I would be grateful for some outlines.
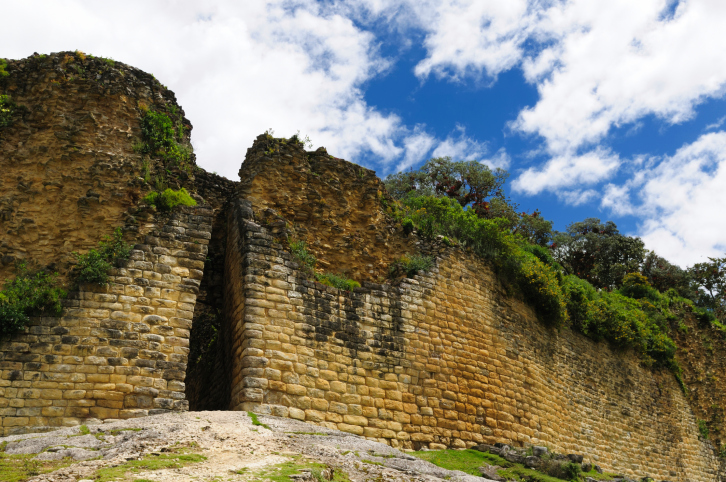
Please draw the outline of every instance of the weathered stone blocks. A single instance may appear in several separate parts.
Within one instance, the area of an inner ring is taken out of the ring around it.
[[[209,208],[177,208],[168,221],[175,225],[173,230],[163,229],[146,237],[146,244],[137,244],[126,267],[117,269],[106,286],[86,286],[69,297],[62,318],[34,318],[27,331],[0,345],[0,412],[4,434],[32,431],[40,426],[61,426],[82,423],[85,418],[126,418],[188,408],[184,396],[189,334],[196,298],[194,291],[181,276],[171,276],[172,268],[180,263],[199,268],[201,262],[195,256],[205,254],[208,238],[199,234],[211,229]],[[183,226],[190,217],[205,220],[188,234]],[[53,332],[55,337],[41,342],[35,336]],[[189,268],[181,268],[184,276],[190,275]],[[261,384],[267,384],[266,378],[259,378]],[[196,281],[202,277],[196,272]]]
[[[367,283],[349,294],[312,282],[294,268],[289,255],[266,229],[244,216],[244,200],[241,207],[231,212],[227,223],[239,236],[227,242],[226,272],[242,282],[228,284],[226,295],[234,303],[227,307],[232,336],[233,367],[231,408],[273,413],[327,426],[406,448],[466,448],[482,443],[504,442],[519,445],[546,445],[559,452],[579,451],[604,467],[634,475],[653,475],[708,482],[719,464],[707,443],[699,439],[693,415],[672,376],[642,369],[636,357],[615,351],[566,330],[555,332],[538,322],[529,308],[504,296],[490,270],[473,256],[453,249],[437,260],[437,268],[394,286]],[[678,443],[663,438],[662,433],[677,434]]]

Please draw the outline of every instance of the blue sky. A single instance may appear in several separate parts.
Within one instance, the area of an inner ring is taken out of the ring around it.
[[[21,58],[34,53],[77,49],[119,60],[152,73],[176,93],[194,127],[192,138],[200,165],[233,179],[254,137],[270,128],[283,137],[299,131],[335,155],[374,169],[382,176],[401,169],[416,168],[432,156],[449,155],[457,159],[474,159],[509,170],[509,196],[525,210],[539,209],[559,229],[590,216],[614,220],[623,232],[643,237],[647,247],[683,266],[726,252],[726,196],[726,120],[725,2],[716,0],[366,0],[171,1],[110,3],[76,0],[61,2],[30,0],[5,4],[4,17],[13,19],[0,32],[1,57]]]

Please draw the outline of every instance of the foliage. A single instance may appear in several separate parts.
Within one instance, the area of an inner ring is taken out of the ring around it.
[[[184,139],[184,130],[186,126],[182,123],[180,114],[173,107],[171,115],[178,118],[176,123],[165,113],[147,110],[144,115],[141,122],[141,129],[144,142],[140,149],[141,153],[150,155],[151,157],[160,158],[166,166],[170,164],[188,169],[191,158],[191,147],[181,144]]]
[[[162,210],[170,210],[178,205],[189,206],[196,206],[197,202],[191,197],[186,189],[182,188],[176,191],[168,188],[161,192],[154,191],[147,194],[143,199],[146,204],[155,206]]]
[[[307,250],[306,242],[299,240],[294,240],[289,243],[291,253],[302,265],[306,267],[311,271],[315,268],[317,261],[314,255]]]
[[[535,244],[545,245],[551,237],[552,223],[542,218],[538,210],[530,214],[517,212],[517,205],[512,203],[503,193],[502,187],[508,176],[507,172],[501,169],[491,171],[487,166],[476,161],[453,161],[448,157],[431,159],[417,171],[403,172],[390,175],[383,181],[390,194],[396,199],[420,197],[447,197],[453,199],[463,207],[468,207],[478,216],[485,219],[502,219],[501,223],[513,233],[517,234]]]
[[[531,248],[523,248],[527,243],[519,236],[511,234],[508,230],[506,220],[498,219],[486,219],[479,216],[471,209],[465,209],[457,202],[451,198],[419,196],[403,198],[402,203],[406,210],[405,220],[410,220],[422,236],[432,238],[438,235],[444,235],[454,238],[462,245],[470,248],[478,255],[491,262],[494,268],[511,284],[517,287],[534,308],[543,321],[556,326],[563,324],[566,319],[566,302],[560,286],[558,273],[553,267],[543,263]]]
[[[295,475],[299,476],[302,470],[309,470],[313,481],[318,482],[325,482],[329,480],[332,482],[350,482],[349,478],[345,472],[339,469],[333,470],[333,478],[330,479],[322,474],[328,468],[325,464],[308,461],[299,456],[292,456],[292,459],[272,466],[267,466],[254,472],[252,475],[255,481],[288,482],[294,480]],[[236,473],[243,474],[247,472],[247,467]]]
[[[61,314],[62,310],[61,300],[68,294],[60,287],[57,273],[50,273],[42,272],[30,273],[25,263],[18,264],[16,278],[6,282],[3,289],[0,293],[0,336],[6,336],[17,332],[25,327],[32,315],[45,315],[56,316]]]
[[[12,118],[17,109],[17,105],[15,103],[9,95],[0,95],[0,127],[9,127],[13,122]]]
[[[345,276],[338,275],[331,273],[316,273],[315,276],[316,280],[322,284],[346,291],[352,291],[356,288],[361,286],[359,282],[343,277]]]
[[[464,450],[458,450],[449,449],[445,450],[417,451],[410,454],[448,470],[458,470],[466,473],[472,475],[480,476],[479,467],[485,464],[494,465],[498,465],[501,467],[511,467],[513,464],[498,456],[487,452],[482,452],[470,449]]]
[[[645,250],[642,240],[620,234],[615,224],[610,221],[603,224],[596,218],[588,218],[583,221],[570,224],[565,232],[556,232],[553,238],[552,253],[556,261],[561,264],[567,274],[573,274],[588,281],[597,288],[605,288],[612,289],[620,286],[625,275],[639,270],[645,256]]]
[[[646,363],[668,367],[676,373],[675,355],[676,345],[667,334],[669,321],[675,318],[670,309],[673,298],[661,294],[649,285],[646,278],[637,272],[623,277],[621,291],[597,290],[591,283],[572,274],[563,275],[559,264],[544,247],[528,243],[519,236],[509,232],[500,220],[482,219],[470,209],[463,209],[455,200],[438,197],[409,197],[401,200],[406,212],[404,220],[410,220],[422,236],[432,238],[438,235],[449,235],[489,262],[504,282],[517,289],[534,308],[541,321],[559,327],[569,320],[572,328],[596,340],[608,340],[614,347],[635,349]]]
[[[567,309],[571,326],[578,331],[583,332],[585,328],[590,322],[590,316],[589,309],[590,303],[599,296],[597,290],[588,282],[573,275],[566,275],[563,280],[563,288],[567,301]]]
[[[398,273],[401,272],[405,273],[408,277],[412,277],[420,271],[429,271],[434,266],[434,262],[432,256],[420,255],[414,255],[410,256],[403,256],[395,260],[390,267],[389,272],[390,276],[394,276]]]
[[[313,144],[310,138],[306,135],[303,137],[298,129],[297,133],[290,137],[287,141],[294,144],[298,144],[305,148],[312,148]]]
[[[696,264],[690,269],[690,273],[694,281],[698,287],[698,294],[696,300],[696,304],[700,307],[712,311],[716,318],[723,319],[726,314],[726,257],[724,258],[709,258],[709,262]]]
[[[429,159],[419,171],[402,172],[389,175],[384,182],[389,192],[395,198],[400,199],[413,192],[419,195],[429,196],[444,195],[456,200],[462,206],[471,205],[473,210],[482,213],[490,209],[489,199],[494,196],[503,199],[502,187],[507,177],[507,172],[499,169],[493,172],[485,165],[475,161],[464,161],[452,162],[450,157]]]
[[[4,482],[23,482],[35,476],[52,472],[72,464],[73,460],[69,457],[59,460],[45,460],[41,461],[35,459],[37,454],[14,454],[0,453],[0,479]]]
[[[99,248],[89,250],[86,254],[72,253],[76,256],[77,264],[74,269],[75,278],[76,282],[102,284],[107,283],[108,277],[108,273],[112,267],[129,258],[132,247],[123,241],[123,234],[120,228],[116,228],[112,236],[104,236],[103,240],[99,242]]]
[[[692,276],[688,271],[670,263],[666,260],[653,252],[649,252],[646,256],[641,267],[641,273],[647,278],[649,283],[657,290],[664,293],[672,288],[682,297],[692,299],[696,298],[696,289],[693,284]]]
[[[656,302],[661,299],[661,295],[658,290],[651,286],[647,278],[642,274],[637,272],[626,274],[623,280],[623,284],[618,291],[620,293],[625,296],[635,299],[646,299],[652,302]]]
[[[94,480],[98,482],[109,482],[120,479],[125,478],[127,473],[138,473],[142,471],[180,468],[191,463],[198,463],[206,460],[206,457],[195,453],[175,453],[165,454],[161,454],[147,455],[139,459],[129,460],[121,464],[102,468],[98,470]]]
[[[701,419],[697,419],[699,434],[705,439],[709,438],[709,429],[706,421]]]
[[[7,61],[4,59],[0,59],[0,79],[4,78],[9,76],[9,74],[6,69],[7,69]]]
[[[251,420],[253,426],[261,426],[269,430],[271,430],[269,426],[259,421],[258,417],[257,416],[254,412],[248,411],[247,412],[247,413]]]

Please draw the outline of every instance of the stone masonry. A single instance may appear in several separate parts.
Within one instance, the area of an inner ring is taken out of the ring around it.
[[[163,224],[152,227],[143,244],[136,245],[125,267],[113,270],[107,286],[85,285],[66,300],[63,316],[34,318],[26,331],[0,344],[0,420],[3,436],[83,423],[93,419],[130,418],[189,408],[184,393],[190,328],[211,230],[212,210],[205,206],[177,208]]]
[[[709,443],[699,438],[696,420],[672,373],[643,369],[634,355],[615,351],[568,330],[555,331],[542,325],[528,306],[505,297],[490,270],[475,257],[457,248],[438,258],[436,269],[394,286],[367,283],[350,294],[310,281],[268,229],[255,222],[251,202],[239,201],[230,213],[227,257],[228,297],[237,301],[228,310],[233,361],[231,410],[249,410],[303,420],[406,448],[465,448],[481,443],[506,442],[521,446],[545,445],[560,453],[585,453],[591,462],[629,475],[704,482],[716,480],[719,463]]]

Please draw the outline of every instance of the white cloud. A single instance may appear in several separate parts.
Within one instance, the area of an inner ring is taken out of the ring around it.
[[[527,80],[537,86],[539,98],[535,105],[522,110],[510,126],[516,132],[535,136],[543,141],[546,154],[552,158],[545,167],[524,171],[525,180],[532,180],[535,173],[540,173],[532,187],[520,191],[534,194],[579,180],[594,183],[607,179],[613,172],[601,163],[563,162],[578,158],[577,153],[596,150],[614,128],[632,124],[628,135],[637,135],[641,119],[653,114],[667,125],[688,121],[695,115],[694,107],[708,99],[723,96],[726,83],[726,64],[721,58],[726,46],[726,37],[722,33],[726,17],[726,3],[721,0],[679,1],[671,14],[675,2],[668,0],[613,0],[607,1],[565,0],[452,0],[432,1],[410,0],[361,0],[369,15],[419,29],[427,55],[415,68],[415,73],[424,79],[431,75],[456,81],[486,77],[493,78],[507,69],[521,68]]]
[[[509,167],[511,160],[509,155],[504,148],[500,148],[494,155],[480,161],[492,169],[500,168],[505,170]]]
[[[450,157],[454,160],[479,160],[488,153],[488,148],[486,144],[477,141],[466,135],[466,131],[463,126],[457,125],[455,131],[449,134],[445,140],[441,141],[432,153],[432,157]]]
[[[436,142],[435,138],[424,130],[424,126],[417,125],[412,133],[406,136],[403,141],[405,152],[404,158],[396,167],[396,171],[400,171],[405,170],[424,160],[426,156]]]
[[[575,149],[602,140],[612,127],[631,123],[651,113],[669,123],[688,121],[694,114],[693,107],[707,98],[722,96],[726,82],[726,64],[720,60],[720,53],[726,46],[722,30],[726,15],[726,4],[717,0],[680,2],[673,18],[664,20],[660,17],[666,2],[658,0],[592,2],[588,0],[576,0],[555,5],[545,13],[535,29],[545,38],[555,39],[555,45],[525,62],[525,71],[530,81],[537,83],[540,99],[534,107],[522,111],[514,126],[523,132],[542,135],[552,153]]]
[[[590,201],[598,195],[597,191],[591,189],[587,190],[580,190],[577,189],[569,191],[566,190],[557,192],[557,196],[564,202],[569,205],[574,206],[578,206],[586,203]]]
[[[528,34],[526,27],[531,15],[527,0],[449,0],[441,2],[412,2],[412,8],[419,16],[421,26],[427,33],[424,43],[429,55],[415,67],[415,74],[424,78],[432,73],[439,77],[450,77],[456,79],[471,73],[486,71],[487,75],[492,76],[509,69],[518,63],[522,55],[522,45]]]
[[[536,194],[546,190],[556,192],[562,188],[567,188],[581,185],[592,184],[612,176],[617,170],[621,162],[618,156],[604,149],[598,149],[579,155],[566,155],[555,156],[548,160],[543,167],[533,167],[522,172],[512,184],[514,190],[521,193],[530,194]]]
[[[722,215],[726,210],[726,198],[723,194],[726,190],[726,131],[704,134],[696,141],[681,148],[672,156],[666,158],[655,167],[639,172],[642,183],[633,183],[633,191],[637,192],[639,203],[637,212],[643,219],[639,232],[647,247],[654,250],[664,257],[683,266],[706,260],[708,256],[722,256],[726,248],[726,223]]]
[[[713,123],[709,124],[705,127],[705,130],[708,131],[715,130],[721,127],[726,120],[726,116],[722,116]]]
[[[299,130],[340,157],[352,159],[369,151],[382,162],[391,162],[402,155],[401,139],[408,131],[396,115],[382,113],[365,103],[360,85],[389,66],[378,53],[374,35],[357,28],[349,18],[325,11],[323,7],[311,0],[284,0],[239,2],[221,1],[200,3],[189,0],[173,2],[148,2],[134,1],[118,3],[75,0],[61,3],[51,1],[12,2],[4,6],[4,17],[16,19],[3,25],[0,36],[4,57],[21,58],[33,53],[79,49],[96,55],[107,56],[150,72],[173,90],[195,127],[192,137],[200,165],[235,180],[246,150],[257,135],[272,127],[278,135],[290,136]]]

